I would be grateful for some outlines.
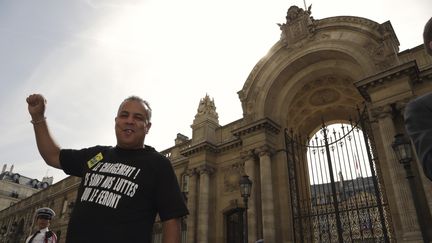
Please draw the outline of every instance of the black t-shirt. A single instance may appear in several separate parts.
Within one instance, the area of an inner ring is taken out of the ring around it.
[[[118,147],[98,146],[80,150],[61,150],[60,157],[60,163],[66,174],[82,177],[74,209],[68,226],[67,243],[106,242],[151,242],[152,230],[156,214],[159,214],[162,221],[187,215],[188,211],[185,204],[174,172],[170,161],[151,147],[147,146],[143,149],[133,150],[125,150]]]

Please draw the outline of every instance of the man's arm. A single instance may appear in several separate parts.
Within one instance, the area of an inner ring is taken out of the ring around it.
[[[181,225],[180,218],[173,218],[175,219],[170,219],[163,222],[163,243],[180,243],[181,241]]]
[[[28,105],[28,110],[32,118],[32,122],[34,129],[37,146],[40,154],[47,164],[56,168],[62,169],[59,160],[60,151],[60,147],[56,143],[52,137],[49,131],[46,120],[45,115],[45,106],[46,102],[43,96],[39,94],[33,94],[26,98]]]

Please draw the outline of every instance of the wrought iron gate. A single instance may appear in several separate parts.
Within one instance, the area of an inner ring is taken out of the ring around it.
[[[294,237],[295,242],[390,242],[392,233],[390,229],[390,216],[379,169],[376,165],[378,161],[368,118],[365,108],[363,112],[358,111],[358,119],[354,122],[349,118],[350,124],[342,125],[340,131],[330,131],[323,121],[320,131],[321,137],[316,136],[311,139],[302,137],[286,130],[285,134],[288,169],[293,217]]]

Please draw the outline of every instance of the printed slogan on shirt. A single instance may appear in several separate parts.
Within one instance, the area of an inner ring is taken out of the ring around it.
[[[80,200],[83,201],[91,202],[116,209],[119,203],[124,196],[133,198],[139,186],[134,181],[140,172],[140,170],[135,167],[119,163],[107,163],[99,162],[92,168],[92,172],[86,173],[84,180],[84,191]]]

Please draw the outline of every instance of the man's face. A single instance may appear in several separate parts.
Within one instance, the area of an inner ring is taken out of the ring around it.
[[[148,120],[146,109],[145,105],[141,102],[137,101],[124,101],[120,107],[116,118],[115,119],[115,129],[117,141],[117,145],[121,148],[128,149],[138,149],[144,147],[144,140],[147,133],[150,128],[151,124]]]
[[[44,216],[38,216],[36,222],[37,226],[39,229],[43,229],[47,227],[49,227],[50,223],[50,219],[48,217]]]

